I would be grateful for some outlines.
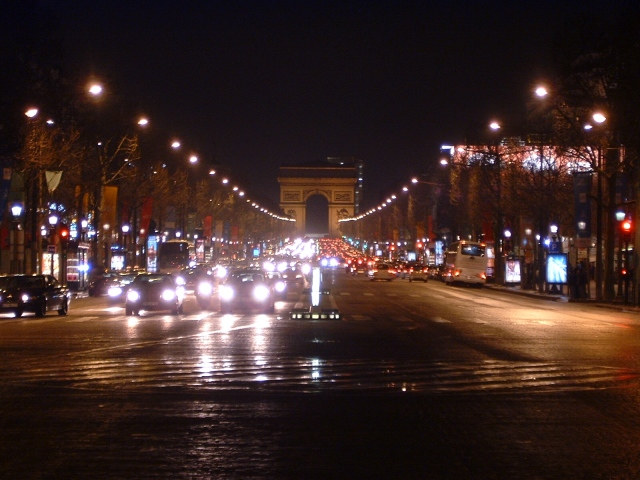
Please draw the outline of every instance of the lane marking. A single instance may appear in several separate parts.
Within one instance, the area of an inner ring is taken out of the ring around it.
[[[82,323],[87,322],[101,318],[97,316],[88,316],[86,317],[79,317],[81,318],[67,320],[67,323]]]

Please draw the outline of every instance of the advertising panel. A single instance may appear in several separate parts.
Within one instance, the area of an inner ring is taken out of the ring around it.
[[[505,283],[521,283],[521,270],[520,259],[510,259],[508,258],[505,263]]]
[[[153,273],[157,272],[158,265],[157,264],[157,255],[159,239],[159,235],[149,235],[147,242],[147,271]]]
[[[546,282],[549,284],[564,284],[568,283],[568,259],[566,254],[549,254],[547,258],[546,271]]]

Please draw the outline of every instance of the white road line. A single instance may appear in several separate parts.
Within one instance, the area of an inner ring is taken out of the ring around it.
[[[436,323],[453,323],[449,320],[445,319],[441,317],[433,317],[431,320]]]
[[[96,316],[90,316],[86,317],[81,317],[76,319],[72,319],[67,321],[69,323],[82,323],[98,319],[100,317]]]

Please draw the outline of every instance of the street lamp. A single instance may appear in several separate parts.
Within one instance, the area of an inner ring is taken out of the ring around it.
[[[22,267],[24,260],[24,231],[20,222],[20,220],[23,210],[23,205],[20,203],[16,203],[11,206],[11,213],[13,217],[13,239],[11,242],[13,250],[11,264],[11,273],[22,273]]]
[[[546,97],[549,93],[546,87],[545,87],[541,85],[535,89],[535,95],[540,98],[542,98]]]
[[[129,266],[129,261],[128,257],[129,257],[128,235],[130,231],[130,225],[128,224],[123,224],[121,228],[121,229],[123,236],[124,258],[124,264],[125,268]]]
[[[103,86],[99,83],[95,82],[92,82],[87,88],[88,93],[94,97],[98,97],[102,95],[104,91],[104,90]]]
[[[104,270],[110,270],[111,266],[110,247],[110,231],[111,225],[108,223],[103,224],[104,238]]]
[[[494,279],[499,284],[504,283],[503,244],[502,246],[503,234],[502,189],[502,161],[500,149],[500,142],[496,140],[495,149],[494,161],[497,174],[496,181],[496,223],[494,231],[495,238],[494,241]],[[500,123],[496,121],[491,121],[488,128],[495,133],[501,129]],[[490,146],[488,151],[491,152]]]
[[[53,213],[49,215],[48,220],[50,227],[50,240],[49,244],[50,262],[50,274],[54,277],[54,262],[56,247],[56,226],[58,222],[58,216]]]

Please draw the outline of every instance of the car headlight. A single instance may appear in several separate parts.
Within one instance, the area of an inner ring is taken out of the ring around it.
[[[129,290],[127,293],[127,300],[131,302],[135,302],[139,301],[140,297],[140,295],[138,291],[136,290]]]
[[[118,286],[110,286],[108,290],[108,296],[111,297],[118,297],[122,294],[123,290],[122,287]]]
[[[170,289],[166,289],[162,291],[161,298],[165,301],[172,301],[176,298],[176,294],[175,290]]]
[[[177,276],[175,281],[177,285],[186,285],[186,280],[181,276]]]
[[[211,295],[213,291],[213,287],[211,283],[209,282],[203,281],[198,284],[197,290],[199,295],[207,296]]]
[[[275,290],[279,293],[281,293],[285,291],[286,287],[286,283],[283,281],[277,281],[275,284]]]
[[[219,295],[220,300],[226,301],[230,301],[234,298],[235,293],[232,287],[228,285],[224,285],[220,288]]]
[[[270,291],[266,286],[262,285],[259,285],[254,288],[253,293],[253,297],[258,301],[264,301],[268,299],[270,295]]]
[[[25,303],[29,302],[30,298],[30,295],[26,293],[23,293],[20,298],[23,303]]]
[[[216,270],[216,275],[218,278],[222,278],[226,277],[227,273],[227,269],[223,266],[218,266]]]

